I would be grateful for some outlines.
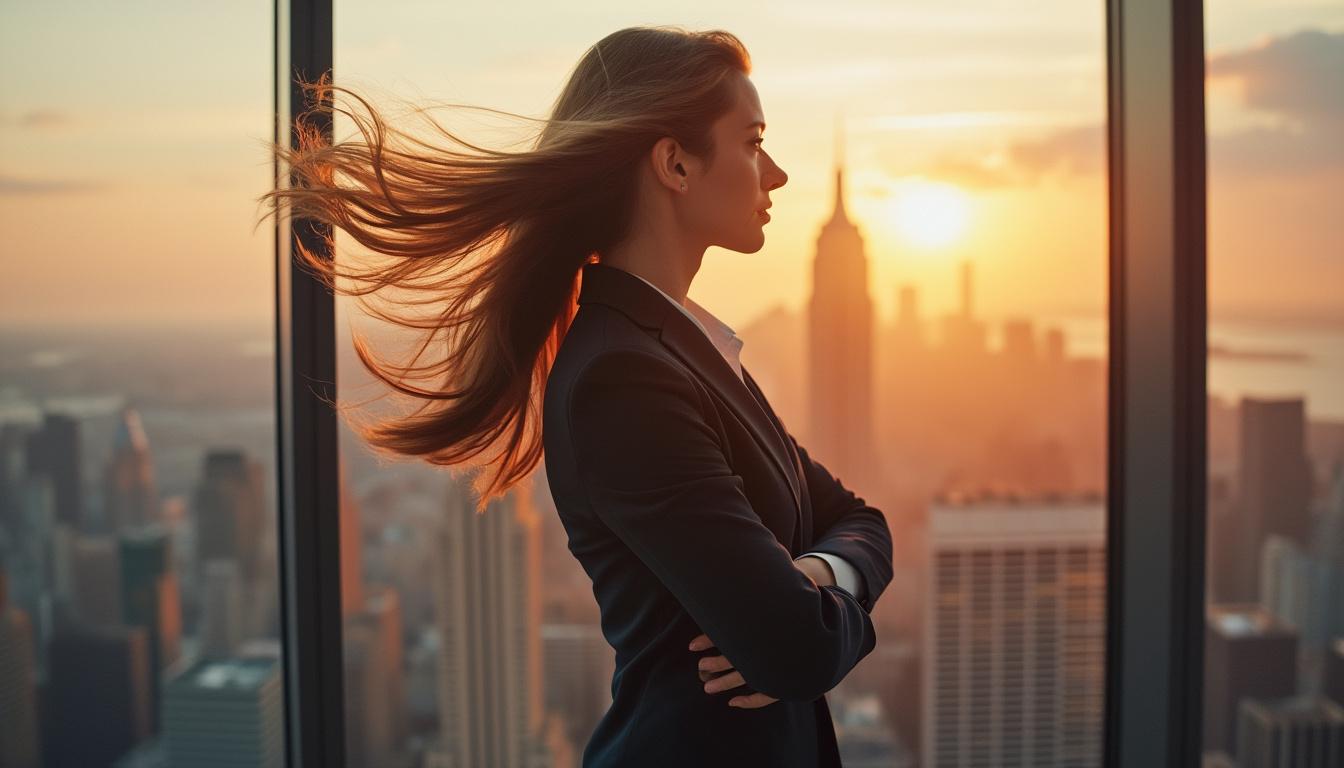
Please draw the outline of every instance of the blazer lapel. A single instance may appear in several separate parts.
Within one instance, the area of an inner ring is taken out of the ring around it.
[[[811,546],[812,512],[805,486],[805,475],[803,471],[800,458],[788,438],[787,431],[778,415],[769,404],[767,399],[757,383],[744,365],[743,376],[750,391],[767,414],[787,448],[798,484],[802,488],[799,520],[800,524],[796,526],[792,551],[799,552]]]
[[[729,408],[768,455],[793,496],[796,514],[801,516],[801,493],[792,455],[786,443],[757,399],[701,330],[655,289],[621,269],[596,262],[584,264],[578,303],[596,302],[606,304],[624,313],[641,326],[657,332],[659,340],[683,361],[728,404]]]

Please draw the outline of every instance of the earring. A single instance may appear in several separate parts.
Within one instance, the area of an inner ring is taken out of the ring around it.
[[[684,190],[686,189],[686,185],[683,181],[680,186],[681,189]]]

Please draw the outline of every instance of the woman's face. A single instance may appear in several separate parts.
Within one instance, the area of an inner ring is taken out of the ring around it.
[[[708,168],[698,162],[687,180],[687,202],[692,216],[708,245],[717,245],[740,253],[754,253],[764,245],[764,227],[770,218],[762,210],[772,204],[768,192],[783,185],[788,177],[761,145],[765,119],[755,87],[746,75],[734,72],[733,79],[737,93],[735,106],[712,126],[717,154]]]

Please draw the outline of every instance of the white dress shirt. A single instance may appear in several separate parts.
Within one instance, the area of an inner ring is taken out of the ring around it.
[[[744,342],[735,334],[733,329],[688,297],[685,305],[680,304],[659,288],[638,275],[633,275],[655,289],[700,328],[745,384],[740,361],[740,352]],[[862,583],[854,566],[842,557],[826,552],[808,552],[799,556],[795,561],[804,557],[813,557],[821,559],[829,565],[834,575],[836,585],[861,600]]]

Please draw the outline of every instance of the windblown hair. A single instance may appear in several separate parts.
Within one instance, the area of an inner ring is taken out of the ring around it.
[[[722,30],[692,32],[673,26],[626,28],[610,34],[588,49],[576,65],[529,150],[513,152],[476,147],[451,133],[431,117],[432,128],[473,153],[435,146],[392,126],[366,99],[322,76],[316,83],[300,82],[311,109],[295,119],[298,149],[272,144],[294,181],[257,199],[270,202],[270,215],[287,203],[289,216],[317,221],[328,259],[298,244],[296,260],[331,290],[359,297],[384,288],[418,297],[397,299],[389,310],[366,309],[394,325],[423,332],[418,350],[405,366],[380,360],[355,333],[353,345],[364,367],[394,390],[419,401],[412,413],[366,424],[351,423],[360,437],[382,455],[419,457],[435,465],[493,465],[494,474],[477,474],[477,513],[528,475],[542,457],[541,404],[547,375],[575,313],[581,270],[627,236],[635,209],[639,168],[657,140],[667,135],[710,165],[715,154],[711,125],[732,107],[731,72],[751,73],[750,56],[737,36]],[[334,227],[385,259],[376,265],[346,271],[335,263]],[[351,118],[363,139],[329,143],[308,116],[334,110]],[[367,114],[334,105],[336,92],[349,95]],[[416,364],[431,346],[442,355],[432,362]]]

